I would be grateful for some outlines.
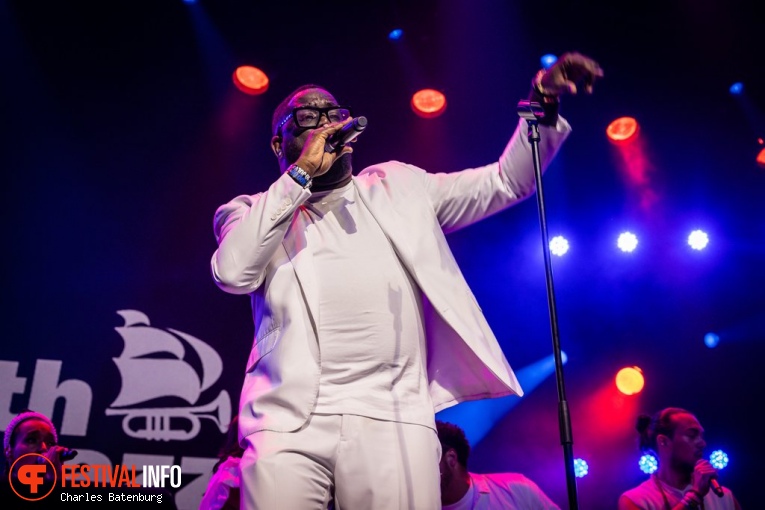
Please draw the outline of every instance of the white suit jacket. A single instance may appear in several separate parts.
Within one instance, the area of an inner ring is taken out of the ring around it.
[[[352,179],[360,197],[391,242],[400,261],[416,281],[423,295],[429,389],[436,413],[461,401],[523,393],[517,380],[454,259],[444,235],[497,212],[532,194],[535,187],[531,151],[526,134],[525,120],[521,122],[498,162],[482,167],[450,173],[431,174],[413,166],[393,161],[369,167]],[[242,437],[260,430],[289,431],[301,428],[314,408],[318,393],[321,356],[317,335],[319,295],[311,251],[307,246],[315,232],[303,204],[311,194],[284,173],[262,194],[240,196],[215,211],[214,228],[219,245],[211,260],[213,277],[222,290],[236,294],[251,294],[256,336],[247,363],[240,403],[239,423]],[[541,127],[541,157],[545,167],[571,129],[561,117],[554,128]]]

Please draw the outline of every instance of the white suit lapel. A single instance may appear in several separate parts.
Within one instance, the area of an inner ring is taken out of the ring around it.
[[[382,184],[377,174],[367,174],[363,179],[353,178],[359,197],[380,226],[382,230],[393,246],[401,262],[413,277],[418,280],[415,270],[415,256],[414,245],[408,237],[413,230],[407,227],[407,218],[403,217],[387,192],[387,187]]]
[[[312,252],[309,246],[309,240],[316,241],[311,237],[316,235],[313,223],[309,220],[305,209],[301,206],[295,213],[292,222],[282,243],[292,264],[309,310],[314,326],[316,331],[319,323],[319,292]]]

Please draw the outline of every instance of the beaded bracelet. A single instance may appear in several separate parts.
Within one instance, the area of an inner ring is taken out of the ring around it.
[[[303,169],[298,166],[293,164],[293,165],[289,167],[286,173],[296,181],[301,186],[306,189],[310,189],[312,184],[312,179],[310,175]]]

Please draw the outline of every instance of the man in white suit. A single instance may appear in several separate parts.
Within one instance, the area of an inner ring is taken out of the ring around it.
[[[496,213],[534,193],[532,156],[524,129],[517,130],[497,163],[460,172],[432,174],[410,165],[393,161],[369,167],[353,177],[350,145],[335,152],[326,152],[326,141],[352,119],[351,112],[322,87],[307,85],[290,94],[274,111],[272,147],[283,174],[263,193],[239,196],[218,209],[213,223],[219,246],[212,259],[213,279],[227,293],[250,294],[256,331],[240,400],[240,435],[246,450],[241,462],[241,495],[243,509],[325,509],[331,500],[337,510],[440,509],[438,461],[442,450],[435,431],[434,412],[466,400],[523,393],[449,249],[444,234]],[[536,74],[531,97],[546,106],[540,154],[547,165],[571,128],[557,115],[558,97],[584,86],[590,93],[594,80],[603,74],[596,62],[580,54],[565,54],[549,71]]]

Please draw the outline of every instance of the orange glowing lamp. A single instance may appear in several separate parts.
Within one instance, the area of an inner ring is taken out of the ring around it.
[[[617,387],[620,392],[626,395],[633,395],[639,393],[643,389],[645,382],[641,369],[638,366],[622,368],[616,375],[615,382]]]
[[[411,102],[411,106],[414,112],[419,116],[425,118],[432,118],[440,116],[446,110],[446,97],[440,92],[433,89],[423,89],[413,94]]]
[[[765,168],[765,148],[759,152],[759,153],[756,159],[756,161],[760,167]]]
[[[606,132],[609,139],[614,142],[621,143],[629,141],[634,139],[638,133],[639,125],[635,118],[629,117],[622,117],[615,120],[608,125]]]
[[[268,88],[269,84],[269,80],[266,74],[258,68],[251,66],[240,66],[234,71],[233,78],[234,83],[239,90],[250,95],[259,95],[265,92]]]

